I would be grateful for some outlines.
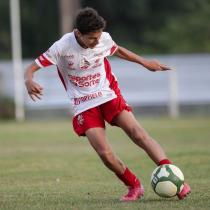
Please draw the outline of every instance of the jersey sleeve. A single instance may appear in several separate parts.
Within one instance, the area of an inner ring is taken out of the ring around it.
[[[105,33],[105,36],[104,43],[106,47],[105,54],[105,56],[112,56],[116,51],[118,47],[118,46],[113,40],[109,33]]]
[[[42,68],[45,67],[52,65],[57,65],[60,55],[60,51],[58,45],[58,41],[56,42],[45,52],[35,59],[36,64]]]

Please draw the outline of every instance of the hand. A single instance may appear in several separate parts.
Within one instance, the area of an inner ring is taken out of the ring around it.
[[[143,66],[149,70],[154,72],[158,71],[162,71],[171,70],[171,68],[164,64],[162,64],[157,60],[152,60],[150,61],[146,60],[145,62],[144,60]]]
[[[37,83],[32,80],[26,80],[25,83],[27,90],[29,95],[33,101],[36,101],[36,99],[40,99],[41,101],[41,97],[43,94],[43,87],[42,87]]]

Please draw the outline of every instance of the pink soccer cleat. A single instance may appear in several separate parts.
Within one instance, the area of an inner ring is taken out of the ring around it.
[[[128,187],[128,193],[121,198],[120,201],[126,201],[124,202],[131,201],[135,201],[142,197],[143,197],[144,193],[144,189],[143,186],[140,186],[136,187]]]
[[[181,199],[185,199],[183,198],[187,197],[188,194],[191,193],[191,189],[189,185],[190,184],[184,183],[184,186],[181,192],[177,194],[178,198]]]

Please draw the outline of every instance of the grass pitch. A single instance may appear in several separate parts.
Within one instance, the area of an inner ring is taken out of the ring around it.
[[[180,202],[177,198],[167,199],[158,197],[152,190],[150,186],[150,175],[155,167],[154,163],[148,158],[146,154],[130,141],[122,131],[115,127],[107,127],[107,134],[113,147],[117,154],[140,178],[145,188],[145,195],[143,199],[132,203],[125,203],[119,202],[118,198],[127,191],[125,188],[115,176],[102,165],[94,150],[91,148],[85,138],[79,138],[73,133],[70,121],[38,122],[28,122],[20,124],[13,122],[0,122],[0,209],[5,210],[9,209],[14,210],[18,209],[25,210],[56,210],[60,209],[79,210],[112,210],[116,209],[125,210],[131,210],[144,209],[151,210],[190,209],[201,210],[210,209],[210,118],[193,118],[173,120],[165,119],[143,119],[141,122],[146,129],[163,147],[174,164],[181,168],[185,175],[186,180],[190,183],[192,190],[190,197]]]

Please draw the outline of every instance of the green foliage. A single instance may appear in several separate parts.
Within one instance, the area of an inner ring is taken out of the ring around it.
[[[14,106],[14,102],[11,98],[4,96],[0,96],[0,119],[14,119],[14,111],[15,107]]]
[[[11,57],[11,53],[10,38],[10,27],[9,10],[9,1],[3,0],[4,1],[0,1],[0,58],[7,58]]]
[[[22,30],[23,52],[23,57],[34,57],[39,55],[43,52],[48,49],[53,42],[58,39],[60,35],[59,32],[59,28],[58,24],[59,20],[58,0],[33,0],[28,1],[24,0],[21,0],[22,24]]]
[[[81,7],[90,6],[98,10],[101,15],[107,20],[108,24],[107,30],[112,34],[112,36],[117,43],[138,51],[142,53],[185,53],[210,52],[210,26],[209,22],[210,16],[210,0],[195,0],[187,1],[179,0],[173,1],[163,0],[159,1],[155,0],[105,0],[101,1],[95,0],[81,0]],[[23,47],[23,57],[35,57],[45,50],[56,40],[60,37],[59,26],[59,15],[58,0],[29,0],[31,1],[21,0],[22,35]],[[7,58],[11,57],[10,42],[9,1],[4,0],[0,2],[0,22],[1,26],[0,31],[0,58]]]
[[[157,52],[173,53],[182,52],[180,53],[203,52],[210,52],[210,27],[208,21],[210,17],[209,13],[210,7],[210,1],[203,1],[196,0],[192,1],[188,1],[184,2],[183,3],[184,8],[177,13],[171,13],[171,15],[167,15],[166,19],[163,23],[165,24],[157,29],[156,33],[152,30],[145,31],[145,40],[151,43],[151,46],[153,46],[154,50],[157,49]],[[156,37],[154,39],[154,32]]]
[[[186,1],[180,0],[172,1],[164,0],[160,1],[152,0],[141,0],[143,1],[133,0],[128,1],[122,0],[116,0],[114,1],[110,0],[102,1],[82,0],[84,6],[94,6],[108,21],[108,29],[112,34],[114,39],[119,43],[143,53],[180,53],[203,52],[210,52],[210,27],[208,22],[210,18],[210,0],[201,1],[197,0]]]

